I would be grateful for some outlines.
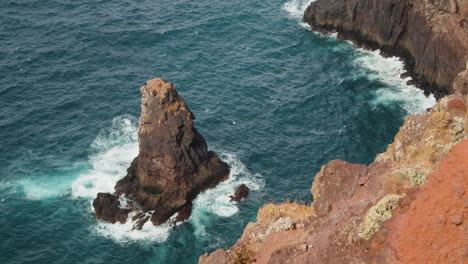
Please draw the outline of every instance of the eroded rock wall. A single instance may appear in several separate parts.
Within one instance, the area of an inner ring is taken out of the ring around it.
[[[385,54],[400,56],[406,60],[407,68],[415,81],[422,89],[433,93],[438,97],[454,92],[452,84],[456,76],[467,68],[468,57],[467,53],[468,47],[468,0],[382,0],[378,1],[370,0],[316,0],[305,10],[304,19],[313,29],[323,32],[337,31],[340,38],[354,40],[356,44],[375,49],[380,48]]]

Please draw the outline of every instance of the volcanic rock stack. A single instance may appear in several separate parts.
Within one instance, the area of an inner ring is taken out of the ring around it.
[[[124,178],[117,182],[114,194],[104,193],[99,193],[93,203],[96,215],[100,219],[114,223],[118,221],[122,223],[126,221],[130,212],[137,212],[132,220],[136,222],[136,228],[141,228],[146,221],[151,220],[156,226],[165,222],[177,212],[176,222],[187,219],[190,215],[192,202],[200,192],[213,187],[229,177],[229,166],[219,158],[215,152],[208,151],[206,142],[194,127],[194,116],[176,90],[172,83],[157,78],[149,81],[141,88],[142,100],[138,134],[139,142],[139,154],[133,161]]]

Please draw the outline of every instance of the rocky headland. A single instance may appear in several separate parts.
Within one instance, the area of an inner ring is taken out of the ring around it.
[[[174,222],[186,220],[191,214],[192,202],[200,192],[215,186],[220,182],[226,180],[229,175],[229,166],[219,158],[215,152],[209,151],[205,140],[197,131],[194,126],[195,117],[178,93],[172,83],[157,78],[149,81],[140,88],[142,96],[138,131],[139,147],[139,153],[128,168],[127,175],[116,184],[114,193],[99,193],[93,203],[94,210],[99,219],[113,223],[118,222],[125,223],[132,212],[134,227],[139,229],[149,220],[156,225],[160,225],[176,214]]]
[[[468,0],[383,0],[379,1],[367,0],[316,0],[305,10],[304,19],[313,29],[322,32],[338,32],[338,38],[351,40],[358,45],[373,49],[380,49],[384,55],[397,55],[405,60],[408,72],[419,87],[434,94],[437,98],[455,92],[453,82],[457,75],[465,70],[468,59],[467,51],[468,47]]]
[[[398,55],[404,59],[409,73],[420,88],[433,93],[439,98],[437,104],[424,113],[407,116],[399,131],[385,152],[378,155],[370,165],[353,164],[340,160],[334,160],[323,166],[314,179],[311,190],[314,202],[310,205],[294,203],[268,204],[259,209],[256,222],[249,223],[237,243],[227,250],[220,249],[200,257],[199,262],[204,264],[211,263],[463,263],[468,261],[467,221],[468,211],[468,69],[468,2],[464,0],[385,0],[381,1],[361,0],[317,0],[308,7],[304,14],[304,18],[314,30],[324,32],[338,32],[339,38],[352,40],[358,45],[373,49],[381,49],[386,55]]]

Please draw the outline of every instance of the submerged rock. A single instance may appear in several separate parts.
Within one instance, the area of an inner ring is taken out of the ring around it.
[[[241,184],[235,191],[234,195],[232,195],[231,194],[230,199],[231,197],[230,202],[237,201],[235,202],[240,201],[244,198],[248,197],[249,193],[249,189],[245,184]]]
[[[199,193],[227,179],[229,174],[229,166],[219,158],[215,152],[208,151],[206,142],[194,127],[194,116],[176,90],[172,83],[157,78],[149,81],[140,90],[142,94],[141,113],[138,132],[139,144],[139,154],[133,161],[124,178],[117,182],[114,194],[99,193],[93,204],[97,217],[102,220],[112,222],[124,222],[129,212],[134,211],[138,212],[134,221],[138,221],[138,215],[145,218],[149,218],[153,224],[158,225],[167,221],[170,217],[179,212],[178,221],[186,220],[190,215],[191,209],[191,203]],[[121,209],[119,198],[120,195],[128,201],[125,209]],[[140,219],[142,223],[149,219]],[[141,224],[136,227],[141,228]]]

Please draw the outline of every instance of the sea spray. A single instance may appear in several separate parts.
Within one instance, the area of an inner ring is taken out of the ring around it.
[[[94,199],[99,192],[114,192],[114,187],[117,181],[124,177],[131,162],[138,154],[137,132],[136,118],[129,116],[118,116],[113,119],[110,127],[102,130],[90,146],[96,154],[90,156],[89,161],[91,169],[85,172],[76,179],[72,185],[72,195],[76,198],[90,198]]]
[[[371,51],[363,49],[358,49],[358,57],[353,62],[362,69],[360,73],[372,80],[376,80],[385,84],[384,87],[375,91],[375,98],[370,102],[373,104],[390,104],[399,103],[401,106],[408,114],[413,113],[421,113],[434,105],[436,101],[433,95],[426,96],[423,91],[417,88],[416,86],[406,84],[412,77],[401,78],[400,76],[406,72],[403,61],[397,57],[384,57],[381,55],[379,50]]]
[[[296,20],[298,20],[300,26],[307,29],[311,29],[310,28],[308,24],[303,22],[303,17],[305,9],[309,6],[312,1],[310,0],[290,0],[283,5],[283,9],[288,13],[289,18]]]

